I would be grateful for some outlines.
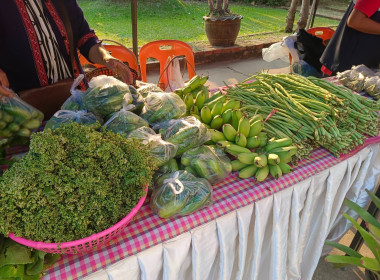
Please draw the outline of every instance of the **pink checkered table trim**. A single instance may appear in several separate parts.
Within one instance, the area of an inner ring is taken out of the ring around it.
[[[79,255],[64,255],[59,262],[51,268],[43,279],[45,280],[78,279],[104,268],[120,260],[133,255],[188,231],[194,228],[211,221],[232,211],[253,203],[275,193],[291,186],[335,165],[353,155],[368,145],[380,142],[380,136],[367,139],[366,143],[349,154],[337,159],[325,149],[314,150],[308,159],[299,163],[292,173],[284,175],[278,180],[270,179],[258,184],[252,179],[240,180],[234,172],[221,183],[214,185],[214,203],[210,206],[188,216],[170,219],[162,219],[152,213],[147,203],[142,207],[128,227],[107,246],[96,251]]]

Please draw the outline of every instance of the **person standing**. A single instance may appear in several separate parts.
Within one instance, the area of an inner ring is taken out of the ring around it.
[[[363,64],[371,68],[375,68],[379,67],[380,59],[380,0],[356,0],[351,2],[347,10],[328,45],[322,55],[319,61],[323,64],[322,72],[330,75],[350,69],[353,66]]]
[[[0,95],[12,95],[6,88],[10,88],[17,93],[27,90],[46,87],[77,76],[83,72],[78,56],[77,50],[91,62],[103,65],[120,75],[123,81],[129,84],[133,83],[133,77],[129,67],[119,60],[111,56],[103,47],[95,33],[89,26],[76,0],[6,0],[1,3],[0,16],[0,84],[1,88]],[[75,50],[70,55],[70,37]],[[69,31],[67,27],[67,20],[71,26]]]

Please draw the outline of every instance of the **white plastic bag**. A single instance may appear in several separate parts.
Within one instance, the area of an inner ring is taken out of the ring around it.
[[[262,51],[263,60],[268,61],[266,62],[271,62],[275,60],[280,59],[286,62],[289,62],[289,52],[292,56],[292,63],[297,63],[300,59],[298,51],[294,48],[294,43],[297,39],[295,35],[289,35],[291,36],[284,37],[282,41],[273,44],[267,48],[263,48]]]
[[[77,89],[77,88],[84,78],[84,74],[80,74],[74,81],[73,83],[70,91],[71,95],[64,103],[61,107],[61,110],[85,110],[85,107],[83,101],[84,92]]]
[[[180,67],[179,58],[175,56],[171,57],[168,57],[166,64],[167,66],[167,72],[162,75],[165,75],[164,79],[165,83],[165,91],[168,92],[172,92],[176,89],[184,87],[184,83],[182,79],[182,76]]]

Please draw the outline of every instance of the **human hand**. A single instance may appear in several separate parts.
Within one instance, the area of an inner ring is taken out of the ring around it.
[[[104,60],[104,65],[121,77],[122,81],[128,84],[133,84],[133,75],[128,66],[126,65],[121,61],[117,59],[112,57],[113,58],[108,58]]]
[[[6,74],[1,68],[0,70],[0,85],[5,86],[3,87],[9,88],[9,82]]]
[[[14,93],[12,91],[1,85],[0,86],[0,97],[4,96],[9,97],[13,97]]]

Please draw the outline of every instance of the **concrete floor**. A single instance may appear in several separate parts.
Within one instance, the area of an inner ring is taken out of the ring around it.
[[[263,70],[272,70],[269,72],[285,72],[289,71],[289,64],[280,60],[269,63],[257,58],[250,58],[252,59],[238,60],[224,61],[203,65],[196,65],[195,70],[198,75],[208,75],[209,79],[206,84],[210,89],[222,86],[226,84],[232,84],[243,81],[248,78],[250,74],[254,74]],[[159,78],[159,71],[147,71],[147,81],[153,83],[157,83]],[[187,80],[188,77],[186,72],[182,80]]]
[[[289,64],[280,60],[275,61],[270,63],[266,62],[259,58],[251,58],[253,59],[235,60],[218,62],[205,65],[197,65],[195,70],[198,75],[208,75],[209,79],[206,84],[210,89],[222,86],[226,84],[233,84],[244,80],[254,74],[263,70],[267,70],[271,73],[289,73]],[[334,269],[330,263],[326,263],[323,256],[321,258],[313,276],[313,280],[364,280],[364,269],[351,266],[344,269]],[[354,231],[350,230],[339,242],[348,246],[350,245],[354,235]],[[149,71],[147,75],[148,82],[157,83],[159,78],[159,71]],[[364,255],[370,256],[370,251],[364,244],[359,252]],[[334,249],[331,254],[343,254],[338,250]],[[184,76],[183,80],[187,80],[187,72]]]

